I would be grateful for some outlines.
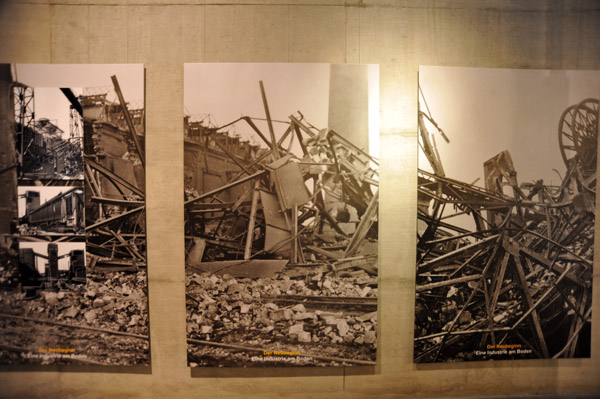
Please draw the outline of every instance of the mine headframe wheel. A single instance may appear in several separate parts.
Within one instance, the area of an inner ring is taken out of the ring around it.
[[[596,172],[597,145],[598,135],[598,121],[599,99],[588,98],[575,105],[568,107],[561,116],[559,123],[559,144],[562,157],[567,167],[571,167],[574,158],[577,165],[585,177]]]

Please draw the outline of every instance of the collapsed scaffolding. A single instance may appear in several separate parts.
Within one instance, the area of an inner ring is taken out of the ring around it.
[[[433,171],[418,170],[418,228],[414,357],[415,362],[428,362],[487,359],[584,357],[590,354],[589,341],[591,314],[598,121],[598,99],[586,99],[565,109],[559,121],[559,146],[567,170],[560,186],[547,186],[541,179],[532,184],[519,184],[509,151],[503,151],[484,163],[485,189],[446,177],[431,128],[449,142],[426,108],[419,111],[419,144]],[[472,216],[475,226],[472,231],[455,222],[465,215]]]
[[[90,269],[99,268],[105,271],[137,271],[139,267],[146,267],[144,163],[144,109],[131,109],[125,100],[116,77],[111,76],[117,100],[113,101],[108,97],[109,89],[87,89],[82,99],[84,134],[84,146],[86,197],[86,248]]]
[[[301,116],[292,115],[283,136],[276,140],[271,121],[268,115],[270,139],[265,136],[249,117],[244,117],[221,127],[205,127],[201,139],[217,146],[240,170],[228,184],[201,194],[193,190],[186,191],[186,237],[188,241],[187,264],[192,266],[202,263],[204,268],[208,268],[206,261],[244,260],[245,268],[255,259],[274,257],[287,257],[292,264],[307,264],[306,250],[337,262],[355,256],[361,243],[368,235],[377,238],[378,182],[377,159],[355,146],[333,130],[327,129],[318,130],[304,120]],[[222,129],[240,121],[248,123],[269,149],[256,152],[256,158],[249,160],[232,153],[219,139]],[[310,236],[327,244],[345,241],[343,254],[334,254],[310,244],[304,238]],[[225,202],[219,195],[235,188],[239,194],[235,202]],[[350,217],[348,205],[354,208],[360,221],[348,232]],[[291,150],[296,139],[302,151],[302,157],[296,156]],[[328,226],[338,237],[327,237],[321,233]],[[307,188],[305,181],[312,181],[312,191]]]

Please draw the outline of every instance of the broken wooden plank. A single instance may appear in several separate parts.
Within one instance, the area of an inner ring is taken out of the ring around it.
[[[277,146],[277,141],[275,137],[272,121],[265,92],[264,87],[262,80],[259,83],[262,98],[269,130],[271,141],[271,146],[274,150],[274,154],[276,159],[280,157],[280,155]]]
[[[510,255],[508,252],[505,252],[503,257],[499,268],[495,271],[494,276],[491,283],[491,296],[489,299],[489,306],[488,313],[491,317],[494,313],[497,303],[500,292],[501,287],[504,282],[504,279]],[[494,326],[490,325],[490,329]]]
[[[143,168],[145,165],[145,158],[143,149],[138,139],[136,130],[132,120],[122,93],[116,76],[112,74],[111,78],[114,88],[116,94],[117,94],[120,105],[121,105],[122,111],[129,129],[128,130],[135,145],[136,150]]]
[[[379,191],[377,190],[374,194],[365,212],[362,216],[360,221],[344,253],[344,257],[348,257],[354,254],[357,250],[369,231],[374,222],[377,220],[378,204],[378,197]]]
[[[450,285],[465,283],[471,281],[481,279],[482,275],[471,275],[444,281],[422,285],[416,287],[416,292],[420,292],[434,289],[444,287]]]
[[[461,247],[454,251],[449,252],[443,255],[429,261],[423,262],[418,268],[419,273],[426,271],[432,270],[435,266],[449,262],[474,250],[478,249],[483,246],[498,238],[499,235],[493,235],[475,243],[471,244]]]
[[[89,166],[97,171],[106,177],[114,184],[119,184],[125,188],[138,195],[143,198],[146,196],[143,190],[141,190],[123,178],[117,175],[102,165],[93,161],[87,157],[85,160],[86,166]]]
[[[259,190],[260,180],[255,180],[252,202],[251,210],[248,225],[247,236],[244,255],[244,259],[250,259],[251,255],[253,240],[255,222],[258,203],[260,193]]]
[[[190,250],[186,259],[186,264],[192,266],[200,264],[202,262],[202,258],[204,254],[204,251],[206,247],[206,240],[195,236],[192,240],[193,240],[192,246]]]
[[[225,185],[221,187],[198,196],[189,200],[185,201],[184,205],[188,205],[199,201],[206,198],[213,196],[229,189],[236,186],[252,180],[258,177],[260,177],[267,173],[266,169],[261,171],[254,174]]]
[[[111,234],[123,245],[127,252],[129,252],[132,257],[132,258],[136,258],[141,260],[145,259],[145,257],[141,255],[135,246],[130,244],[124,240],[124,239],[119,233],[112,230],[110,230]]]
[[[341,253],[337,253],[326,250],[322,248],[310,245],[306,246],[306,250],[307,249],[331,259],[336,260],[340,260],[344,258],[343,254]]]
[[[576,339],[577,339],[581,330],[586,324],[587,323],[582,323],[579,326],[573,333],[570,337],[565,346],[557,353],[551,358],[556,359],[557,359],[561,357],[564,353],[574,341]],[[583,316],[587,319],[591,316],[592,307],[590,307]]]
[[[271,277],[282,271],[289,261],[288,260],[256,259],[248,260],[219,261],[213,262],[205,262],[194,265],[186,265],[191,269],[197,272],[207,272],[219,275],[227,274],[236,277],[262,278]]]
[[[513,256],[517,257],[521,253],[548,270],[553,272],[556,274],[562,274],[566,269],[544,257],[544,256],[530,249],[519,244],[513,240],[505,239],[503,245]],[[569,271],[565,277],[571,281],[585,288],[586,283]]]
[[[123,200],[110,198],[106,198],[97,196],[92,196],[90,201],[97,202],[103,204],[120,206],[125,207],[137,207],[142,206],[146,203],[143,201]]]
[[[86,229],[86,232],[93,230],[111,223],[112,222],[119,220],[137,213],[143,211],[145,207],[143,206],[136,208],[125,212],[118,215],[113,216],[104,220],[98,222],[90,226],[86,226],[85,231]]]
[[[533,330],[538,339],[538,343],[544,357],[548,359],[549,354],[540,322],[539,317],[535,308],[535,305],[530,293],[525,275],[518,253],[514,258],[514,262],[513,267],[516,272],[518,282],[521,286],[521,289],[525,299],[528,309],[532,309],[530,313],[530,322]]]
[[[106,271],[108,270],[113,271],[117,270],[128,271],[138,271],[140,266],[145,266],[145,264],[140,264],[134,259],[123,259],[97,258],[96,267],[101,268]]]
[[[298,237],[298,206],[294,205],[292,212],[292,220],[291,224],[292,230],[292,235],[295,237],[293,241],[291,257],[293,265],[294,264],[298,263],[298,252],[300,248],[300,243]]]

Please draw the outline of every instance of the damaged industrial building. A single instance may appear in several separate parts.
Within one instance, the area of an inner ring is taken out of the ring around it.
[[[65,138],[65,131],[56,125],[56,122],[45,117],[38,117],[35,111],[34,88],[14,82],[13,91],[14,106],[15,143],[16,155],[18,162],[18,178],[35,180],[46,179],[82,179],[83,172],[81,121],[74,106],[70,108],[71,116],[71,122],[69,126],[69,135]],[[64,89],[64,95],[72,99],[74,95],[70,89]],[[57,89],[55,95],[62,95]]]
[[[33,174],[27,171],[27,159],[32,159],[35,140],[28,144],[32,132],[46,137],[49,123],[46,119],[32,119],[30,126],[45,125],[45,131],[25,128],[22,122],[28,108],[34,109],[36,88],[14,80],[14,76],[30,76],[26,72],[33,69],[35,78],[48,75],[44,65],[29,66],[0,64],[2,94],[0,102],[2,116],[1,137],[3,144],[1,185],[4,193],[1,212],[0,277],[0,364],[51,365],[133,366],[150,364],[147,292],[143,154],[144,108],[134,108],[124,100],[116,74],[111,77],[112,87],[102,86],[76,92],[67,88],[48,89],[67,99],[71,113],[71,124],[80,124],[78,143],[79,153],[61,159],[57,144],[45,144],[51,165],[65,165],[64,159],[79,160],[68,165],[80,165],[80,175],[59,173]],[[142,68],[125,67],[117,70],[126,78],[144,73]],[[68,66],[74,76],[87,73],[84,66]],[[98,81],[105,82],[108,76],[97,76]],[[18,201],[24,205],[17,214]],[[19,152],[22,143],[27,151]]]
[[[348,139],[343,133],[323,126],[314,127],[300,109],[283,121],[270,113],[269,91],[263,81],[257,81],[252,99],[262,104],[265,116],[244,116],[218,127],[207,115],[198,120],[185,116],[185,160],[186,305],[187,311],[188,361],[191,366],[230,366],[241,367],[374,365],[376,358],[378,247],[378,160]],[[232,126],[248,126],[256,140],[245,140],[231,132]]]
[[[130,108],[122,94],[116,76],[111,76],[115,91],[91,89],[84,91],[82,103],[84,122],[85,185],[87,250],[90,257],[90,268],[103,268],[109,270],[136,271],[141,267],[146,267],[145,183],[144,150],[144,108]]]
[[[415,363],[516,359],[590,357],[590,345],[598,124],[598,98],[584,98],[568,106],[562,114],[545,116],[559,122],[545,140],[558,140],[564,171],[554,170],[561,179],[560,185],[552,185],[540,178],[534,182],[520,182],[509,150],[489,148],[498,153],[483,164],[483,186],[454,179],[446,174],[438,144],[444,140],[452,146],[452,133],[446,132],[427,105],[427,96],[421,92],[418,124],[419,146],[431,170],[418,169],[418,218],[414,358]],[[541,153],[531,148],[531,159],[538,159]],[[460,221],[470,218],[472,229]],[[485,134],[486,126],[481,126],[479,134]],[[504,117],[508,114],[496,111]]]

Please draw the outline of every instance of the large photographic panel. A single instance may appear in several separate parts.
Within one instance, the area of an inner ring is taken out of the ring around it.
[[[188,359],[189,366],[261,367],[374,365],[376,360],[378,260],[378,146],[378,66],[311,64],[185,64],[184,71],[186,288]]]
[[[418,363],[541,358],[577,358],[590,356],[594,232],[600,71],[558,71],[436,67],[421,67],[419,74],[419,136],[418,213],[414,361]]]
[[[3,193],[0,217],[0,329],[0,364],[124,366],[145,366],[150,365],[146,266],[144,152],[144,70],[142,65],[83,65],[1,64],[0,68],[2,91],[0,102],[3,123],[0,128],[2,173],[0,182]]]

